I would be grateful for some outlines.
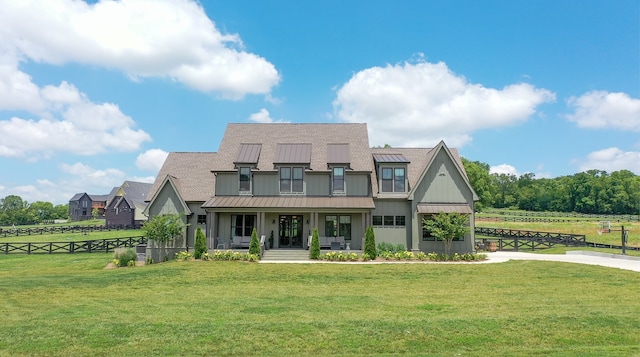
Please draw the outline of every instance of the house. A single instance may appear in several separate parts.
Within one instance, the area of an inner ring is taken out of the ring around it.
[[[108,201],[105,212],[106,225],[110,227],[139,227],[147,218],[143,213],[147,204],[145,200],[152,184],[132,181],[125,181],[121,186],[115,187],[109,195]]]
[[[325,240],[338,242],[342,249],[362,249],[366,227],[373,226],[377,241],[402,244],[411,251],[443,251],[443,245],[422,228],[422,219],[441,212],[457,212],[470,215],[470,225],[474,222],[474,202],[478,199],[468,180],[457,151],[449,148],[442,142],[432,148],[370,148],[366,124],[339,123],[315,124],[270,123],[266,124],[228,124],[217,153],[170,153],[149,193],[149,203],[145,212],[151,217],[159,214],[185,212],[185,223],[189,223],[186,239],[180,249],[193,247],[195,226],[204,227],[210,249],[221,247],[229,248],[237,237],[249,236],[255,227],[260,235],[273,238],[272,248],[307,248],[309,236],[315,227]],[[454,242],[452,249],[458,252],[471,252],[474,248],[473,226],[462,240]]]
[[[104,217],[106,203],[109,195],[91,195],[85,192],[74,194],[74,196],[69,200],[69,216],[71,221],[80,221],[93,219],[93,210],[96,209],[98,217]]]

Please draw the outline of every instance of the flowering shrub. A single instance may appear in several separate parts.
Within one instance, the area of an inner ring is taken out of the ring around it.
[[[208,258],[205,260],[222,261],[246,261],[255,262],[260,260],[259,254],[245,253],[238,252],[230,250],[222,251],[224,250],[215,250],[212,255],[207,254]]]
[[[465,253],[461,255],[457,253],[451,254],[440,254],[433,252],[427,254],[428,259],[432,261],[477,261],[486,259],[486,254],[481,254]]]
[[[133,261],[134,266],[137,259],[137,255],[134,249],[130,248],[117,248],[114,252],[114,257],[113,262],[115,266],[122,267],[132,266],[128,262]]]
[[[177,260],[184,261],[189,260],[193,257],[189,252],[185,251],[181,251],[175,255],[175,259]]]
[[[396,260],[414,260],[415,258],[414,254],[410,251],[402,250],[395,253],[394,256]]]
[[[422,252],[419,252],[415,255],[417,260],[424,261],[429,259],[429,258],[427,254],[421,251]]]
[[[345,253],[341,251],[339,252],[332,251],[327,253],[320,256],[320,259],[330,261],[358,261],[359,258],[357,254],[352,252]]]
[[[202,253],[201,258],[203,261],[207,261],[212,260],[212,259],[208,252],[204,252],[206,253]]]

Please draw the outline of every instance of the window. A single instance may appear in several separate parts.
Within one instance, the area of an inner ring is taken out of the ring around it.
[[[332,237],[343,236],[345,240],[351,240],[351,216],[346,215],[342,216],[332,215],[326,215],[325,218],[325,236]]]
[[[239,191],[242,192],[251,192],[251,172],[250,167],[240,167],[239,170]]]
[[[383,167],[381,170],[381,188],[382,192],[406,192],[406,168],[397,168]]]
[[[280,192],[303,193],[303,177],[304,169],[301,167],[280,167]]]
[[[334,167],[332,171],[333,175],[332,176],[332,189],[334,193],[338,192],[339,193],[344,193],[345,189],[344,168],[342,167]]]
[[[232,215],[232,225],[231,230],[232,236],[251,236],[253,229],[256,225],[256,215]]]
[[[206,223],[206,215],[198,215],[197,218],[197,224],[201,225],[205,225]]]
[[[404,227],[406,224],[406,216],[391,216],[393,215],[378,216],[374,215],[372,218],[372,224],[375,226],[381,226],[390,227],[397,226]]]

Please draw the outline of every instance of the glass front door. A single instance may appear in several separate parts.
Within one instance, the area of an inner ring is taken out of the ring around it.
[[[303,216],[299,215],[281,215],[279,218],[279,248],[303,248]]]

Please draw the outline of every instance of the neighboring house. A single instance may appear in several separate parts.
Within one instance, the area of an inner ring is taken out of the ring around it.
[[[108,203],[105,210],[106,225],[113,227],[139,227],[147,218],[143,213],[147,204],[145,200],[152,184],[130,181],[125,181],[121,186],[115,187],[109,195]]]
[[[259,235],[274,236],[273,248],[308,248],[308,236],[317,227],[321,237],[336,237],[352,249],[362,249],[366,228],[373,225],[377,242],[400,243],[412,251],[443,252],[443,245],[422,229],[422,219],[442,211],[463,213],[470,216],[470,231],[462,240],[454,242],[453,251],[470,253],[474,248],[474,202],[478,199],[467,178],[458,153],[441,142],[433,148],[370,148],[366,124],[228,124],[217,153],[170,153],[149,193],[149,203],[145,212],[151,217],[159,214],[185,212],[185,223],[189,223],[185,247],[193,247],[195,226],[205,228],[209,248],[228,247],[234,237],[249,236],[255,227]]]
[[[98,217],[104,217],[106,202],[107,204],[108,195],[90,195],[85,192],[75,194],[69,201],[69,216],[71,221],[76,221],[89,220],[93,218],[92,213],[94,209],[98,209]]]

